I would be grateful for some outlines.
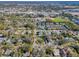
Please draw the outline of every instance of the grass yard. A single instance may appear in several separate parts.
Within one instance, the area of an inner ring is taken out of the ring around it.
[[[57,17],[52,19],[51,18],[52,22],[65,22],[65,20],[60,17]]]

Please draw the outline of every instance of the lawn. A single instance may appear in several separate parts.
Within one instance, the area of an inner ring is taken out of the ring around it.
[[[53,21],[51,22],[65,22],[65,20],[60,17],[58,17],[50,19]]]

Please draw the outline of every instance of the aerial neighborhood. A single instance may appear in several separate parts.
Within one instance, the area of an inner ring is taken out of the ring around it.
[[[75,2],[76,3],[72,2],[71,1],[71,5],[70,2],[65,2],[67,3],[66,5],[63,1],[61,2],[0,2],[0,56],[15,57],[79,57],[79,3]]]

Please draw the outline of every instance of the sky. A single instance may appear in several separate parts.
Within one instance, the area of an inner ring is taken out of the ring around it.
[[[0,0],[1,1],[79,1],[79,0]]]

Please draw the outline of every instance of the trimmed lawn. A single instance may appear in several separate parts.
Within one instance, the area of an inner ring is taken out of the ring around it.
[[[52,22],[64,22],[66,21],[61,18],[61,17],[57,17],[52,19],[51,18]]]

